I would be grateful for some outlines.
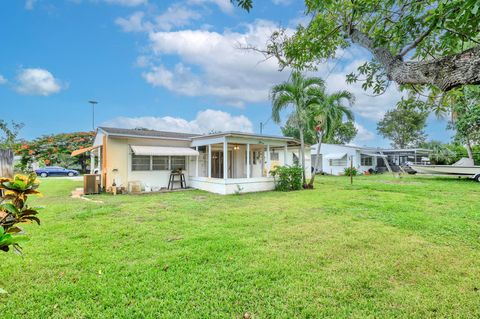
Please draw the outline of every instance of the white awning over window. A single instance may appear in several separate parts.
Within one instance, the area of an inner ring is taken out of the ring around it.
[[[373,153],[361,152],[362,156],[363,155],[374,157],[382,157],[386,158],[388,156],[386,155],[379,154],[377,153]]]
[[[329,153],[331,154],[327,154],[323,157],[326,159],[333,159],[333,160],[337,159],[341,159],[345,157],[346,155],[346,153]]]
[[[199,155],[199,152],[193,149],[185,147],[174,147],[152,146],[133,146],[132,144],[131,148],[135,155],[163,156],[195,156]]]

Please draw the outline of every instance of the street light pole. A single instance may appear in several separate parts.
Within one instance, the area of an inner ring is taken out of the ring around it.
[[[99,103],[98,102],[93,100],[88,101],[92,106],[92,128],[94,132],[95,130],[95,105]]]

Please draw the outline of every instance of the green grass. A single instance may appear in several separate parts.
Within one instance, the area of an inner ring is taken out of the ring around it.
[[[31,241],[24,245],[24,258],[9,252],[1,254],[0,286],[9,291],[9,295],[0,295],[0,318],[242,318],[247,311],[254,318],[317,318],[324,317],[347,318],[480,318],[480,184],[466,180],[407,177],[397,179],[387,176],[358,177],[351,186],[347,177],[318,177],[315,190],[286,193],[272,192],[226,196],[214,195],[199,190],[160,194],[117,196],[102,195],[89,197],[99,202],[70,199],[69,192],[81,183],[68,180],[44,180],[41,187],[46,196],[33,201],[46,207],[41,216],[42,226],[26,225]]]

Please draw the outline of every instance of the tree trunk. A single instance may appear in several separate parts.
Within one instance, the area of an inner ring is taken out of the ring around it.
[[[302,180],[304,186],[306,184],[305,167],[305,153],[304,136],[303,129],[300,125],[299,128],[301,146],[300,153],[301,162],[302,172]]]
[[[318,137],[318,144],[316,152],[316,156],[315,160],[314,167],[311,178],[309,182],[309,186],[312,187],[313,187],[314,182],[319,163],[320,151],[321,146],[323,137],[323,133],[320,133]]]
[[[469,159],[473,159],[473,152],[470,140],[468,138],[466,142],[466,147]]]
[[[456,87],[468,84],[480,84],[480,46],[471,48],[457,54],[424,61],[412,61],[404,62],[402,56],[392,54],[388,48],[376,46],[370,37],[357,29],[350,30],[351,40],[367,49],[372,53],[374,57],[383,67],[389,80],[394,81],[399,84],[429,84],[437,87],[443,91],[448,91]]]
[[[3,150],[5,149],[0,149],[0,177],[4,177],[11,178],[13,177],[13,161],[14,155],[12,150],[11,149]]]

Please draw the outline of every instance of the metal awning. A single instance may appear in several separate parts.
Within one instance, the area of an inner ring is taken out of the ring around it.
[[[76,156],[93,150],[98,148],[102,146],[103,145],[96,145],[98,146],[94,146],[80,149],[76,150],[74,150],[71,154],[71,156]]]
[[[133,146],[132,144],[131,148],[135,155],[163,156],[198,156],[199,152],[193,149],[186,147],[174,147],[152,146]]]
[[[389,156],[383,154],[373,153],[361,152],[362,156],[363,155],[374,157],[383,157],[385,158]]]
[[[341,159],[345,157],[346,155],[346,153],[329,153],[331,154],[327,154],[323,157],[326,159]]]

